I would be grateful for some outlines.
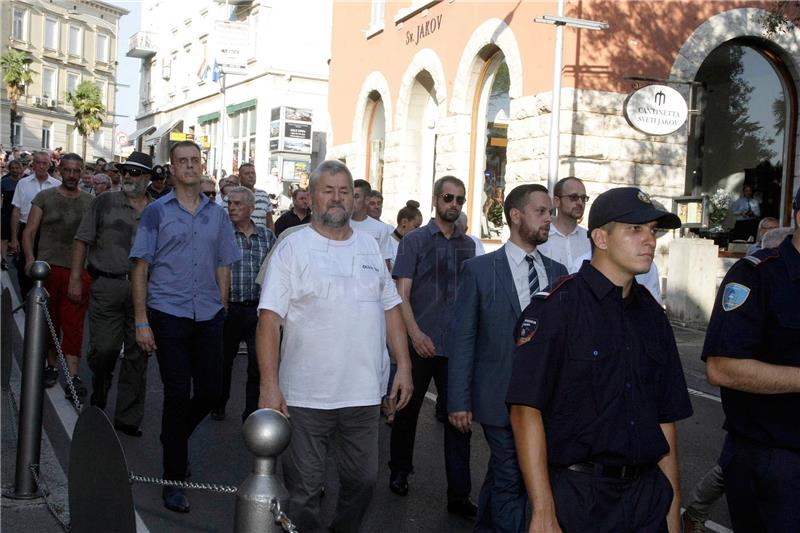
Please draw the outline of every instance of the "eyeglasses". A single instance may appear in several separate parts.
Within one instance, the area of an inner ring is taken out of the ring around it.
[[[583,203],[587,203],[590,197],[587,195],[582,195],[575,193],[567,195],[561,195],[557,197],[562,198],[568,198],[571,202],[576,202],[582,199]]]
[[[217,194],[215,191],[203,191],[203,194],[210,198],[215,198]]]
[[[124,166],[121,170],[122,173],[133,177],[137,177],[149,172],[143,171],[145,170],[136,169],[125,167]]]
[[[466,200],[466,196],[457,196],[451,193],[443,193],[438,196],[446,203],[451,203],[454,199],[458,205],[463,205]]]

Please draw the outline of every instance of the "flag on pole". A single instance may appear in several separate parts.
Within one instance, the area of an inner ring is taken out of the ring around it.
[[[212,72],[212,81],[214,82],[218,82],[222,73],[221,71],[221,67],[218,65],[216,59],[214,62],[214,66]]]
[[[203,60],[197,72],[197,76],[201,79],[199,80],[204,80],[207,76],[210,69],[206,59],[204,57]]]

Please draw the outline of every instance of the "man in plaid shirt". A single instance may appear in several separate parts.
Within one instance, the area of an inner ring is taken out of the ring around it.
[[[224,420],[226,404],[230,396],[231,375],[234,359],[238,352],[241,341],[247,344],[248,359],[245,408],[242,414],[242,422],[257,408],[260,382],[255,340],[256,327],[258,322],[258,314],[257,307],[260,295],[260,287],[255,281],[262,263],[277,239],[270,229],[253,223],[251,216],[255,208],[255,196],[249,188],[237,187],[228,192],[228,209],[230,218],[234,228],[236,243],[242,254],[242,259],[231,266],[231,286],[228,312],[225,320],[223,338],[224,367],[223,382],[223,393],[219,405],[210,413],[213,420]]]

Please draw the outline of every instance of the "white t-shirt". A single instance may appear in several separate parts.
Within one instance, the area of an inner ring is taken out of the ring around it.
[[[537,246],[539,252],[551,259],[562,264],[567,269],[569,274],[575,273],[578,269],[573,266],[577,263],[579,269],[580,264],[577,260],[587,254],[591,255],[591,245],[586,229],[580,226],[576,226],[575,230],[566,235],[560,232],[553,222],[550,227],[548,241]]]
[[[388,379],[389,361],[386,349],[386,326],[384,312],[400,304],[401,300],[375,241],[370,235],[357,230],[346,241],[329,240],[309,226],[291,234],[277,245],[269,261],[258,308],[272,310],[283,319],[283,337],[278,382],[288,406],[329,409],[380,404]]]
[[[34,197],[40,192],[47,189],[60,186],[61,182],[55,178],[49,175],[45,181],[39,182],[36,178],[35,173],[20,179],[15,190],[12,200],[12,205],[20,209],[20,223],[27,223],[27,219],[31,208],[31,203]]]
[[[368,216],[363,221],[357,221],[350,218],[350,224],[351,228],[368,233],[373,236],[378,243],[382,256],[384,260],[393,260],[395,256],[390,240],[393,228],[387,224]]]

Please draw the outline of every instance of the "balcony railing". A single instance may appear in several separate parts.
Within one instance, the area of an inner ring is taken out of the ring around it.
[[[129,57],[142,58],[147,58],[155,54],[157,50],[155,40],[155,36],[149,32],[141,31],[132,35],[129,39],[129,49],[126,55]]]

